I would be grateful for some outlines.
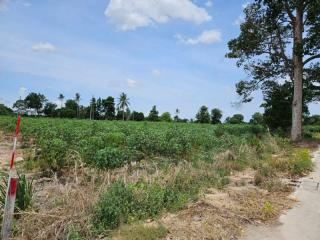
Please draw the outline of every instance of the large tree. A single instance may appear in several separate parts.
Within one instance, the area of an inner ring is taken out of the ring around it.
[[[213,124],[217,124],[221,123],[222,113],[222,111],[220,109],[216,108],[215,108],[211,110],[211,123]]]
[[[199,123],[210,123],[210,115],[208,109],[209,108],[205,106],[201,106],[201,107],[196,115],[196,121]]]
[[[27,107],[35,110],[38,115],[40,111],[43,107],[45,102],[47,101],[45,96],[43,94],[31,92],[26,97],[24,101],[25,101]]]
[[[105,115],[105,119],[112,120],[114,120],[115,116],[115,105],[114,98],[112,96],[108,96],[107,98],[102,100],[102,104],[104,109]]]
[[[293,91],[292,108],[292,118],[291,137],[293,141],[299,141],[302,136],[302,111],[303,101],[307,102],[319,100],[320,87],[316,84],[320,82],[320,66],[319,62],[320,56],[320,0],[254,0],[254,2],[248,5],[244,10],[245,20],[240,27],[241,32],[237,38],[230,41],[228,45],[230,50],[226,57],[238,59],[237,64],[245,69],[251,78],[248,80],[240,81],[237,85],[237,91],[243,98],[244,103],[252,100],[251,93],[260,88],[267,88],[270,82],[275,82],[280,79],[286,79],[292,86]]]
[[[148,116],[148,120],[151,121],[158,121],[159,119],[159,112],[157,110],[155,104],[150,111],[149,115]]]
[[[44,107],[44,111],[43,111],[46,116],[53,117],[55,114],[57,106],[55,103],[47,102]]]
[[[20,98],[20,99],[16,101],[13,105],[13,109],[17,111],[20,114],[25,114],[27,107],[26,102]]]

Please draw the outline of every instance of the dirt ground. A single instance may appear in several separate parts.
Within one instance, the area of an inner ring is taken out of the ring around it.
[[[12,155],[13,140],[13,136],[7,135],[0,131],[0,158],[1,166],[0,170],[4,171],[8,170],[9,163]],[[18,142],[18,148],[16,152],[16,158],[17,162],[21,161],[22,155],[23,155],[21,149],[19,148],[20,144]]]
[[[249,225],[259,224],[263,222],[269,222],[277,218],[281,212],[293,206],[294,200],[287,198],[288,193],[270,193],[254,186],[249,182],[252,182],[254,175],[252,170],[248,170],[243,173],[238,173],[230,178],[239,180],[243,186],[236,186],[240,184],[234,182],[224,190],[208,189],[197,203],[191,204],[185,209],[175,214],[168,214],[162,218],[160,222],[170,231],[166,239],[198,239],[227,240],[237,239],[244,234],[246,227]],[[272,206],[270,210],[265,208],[267,202]]]

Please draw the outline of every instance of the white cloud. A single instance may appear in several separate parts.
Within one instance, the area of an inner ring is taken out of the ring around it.
[[[57,49],[53,44],[46,42],[42,42],[38,43],[32,46],[32,50],[38,52],[53,52],[57,51]]]
[[[132,79],[129,78],[125,81],[127,82],[127,86],[131,88],[132,88],[136,87],[137,83],[138,82]]]
[[[177,18],[199,24],[206,21],[210,21],[212,18],[205,9],[198,6],[190,0],[117,0],[111,0],[105,11],[105,15],[119,28],[124,31],[133,30],[139,27],[144,27],[149,26],[155,23],[167,23],[171,19]]]
[[[26,88],[22,86],[21,88],[20,86],[18,93],[20,98],[21,97],[23,100],[26,96],[27,90],[27,88]]]
[[[207,7],[212,7],[213,4],[212,1],[211,2],[210,0],[206,2],[205,5]]]
[[[153,75],[158,77],[159,76],[161,75],[161,71],[158,69],[154,69],[152,72]]]
[[[221,32],[213,29],[214,30],[204,30],[199,36],[192,38],[185,38],[179,35],[176,36],[180,41],[184,43],[189,45],[204,44],[210,44],[221,41]]]

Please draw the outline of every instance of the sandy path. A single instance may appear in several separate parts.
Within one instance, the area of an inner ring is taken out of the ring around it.
[[[315,171],[307,177],[301,179],[300,187],[292,194],[298,199],[299,203],[285,214],[281,216],[278,223],[272,226],[250,226],[243,240],[320,240],[320,185],[319,187],[320,179],[320,149],[314,153]]]

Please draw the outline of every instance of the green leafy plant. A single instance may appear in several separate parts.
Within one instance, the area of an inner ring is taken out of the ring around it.
[[[32,180],[28,180],[25,175],[18,175],[19,178],[18,181],[16,196],[15,207],[15,211],[23,211],[27,209],[32,206],[33,194],[33,184]],[[0,184],[0,206],[3,210],[5,204],[7,188],[7,176],[2,175],[1,177]]]

